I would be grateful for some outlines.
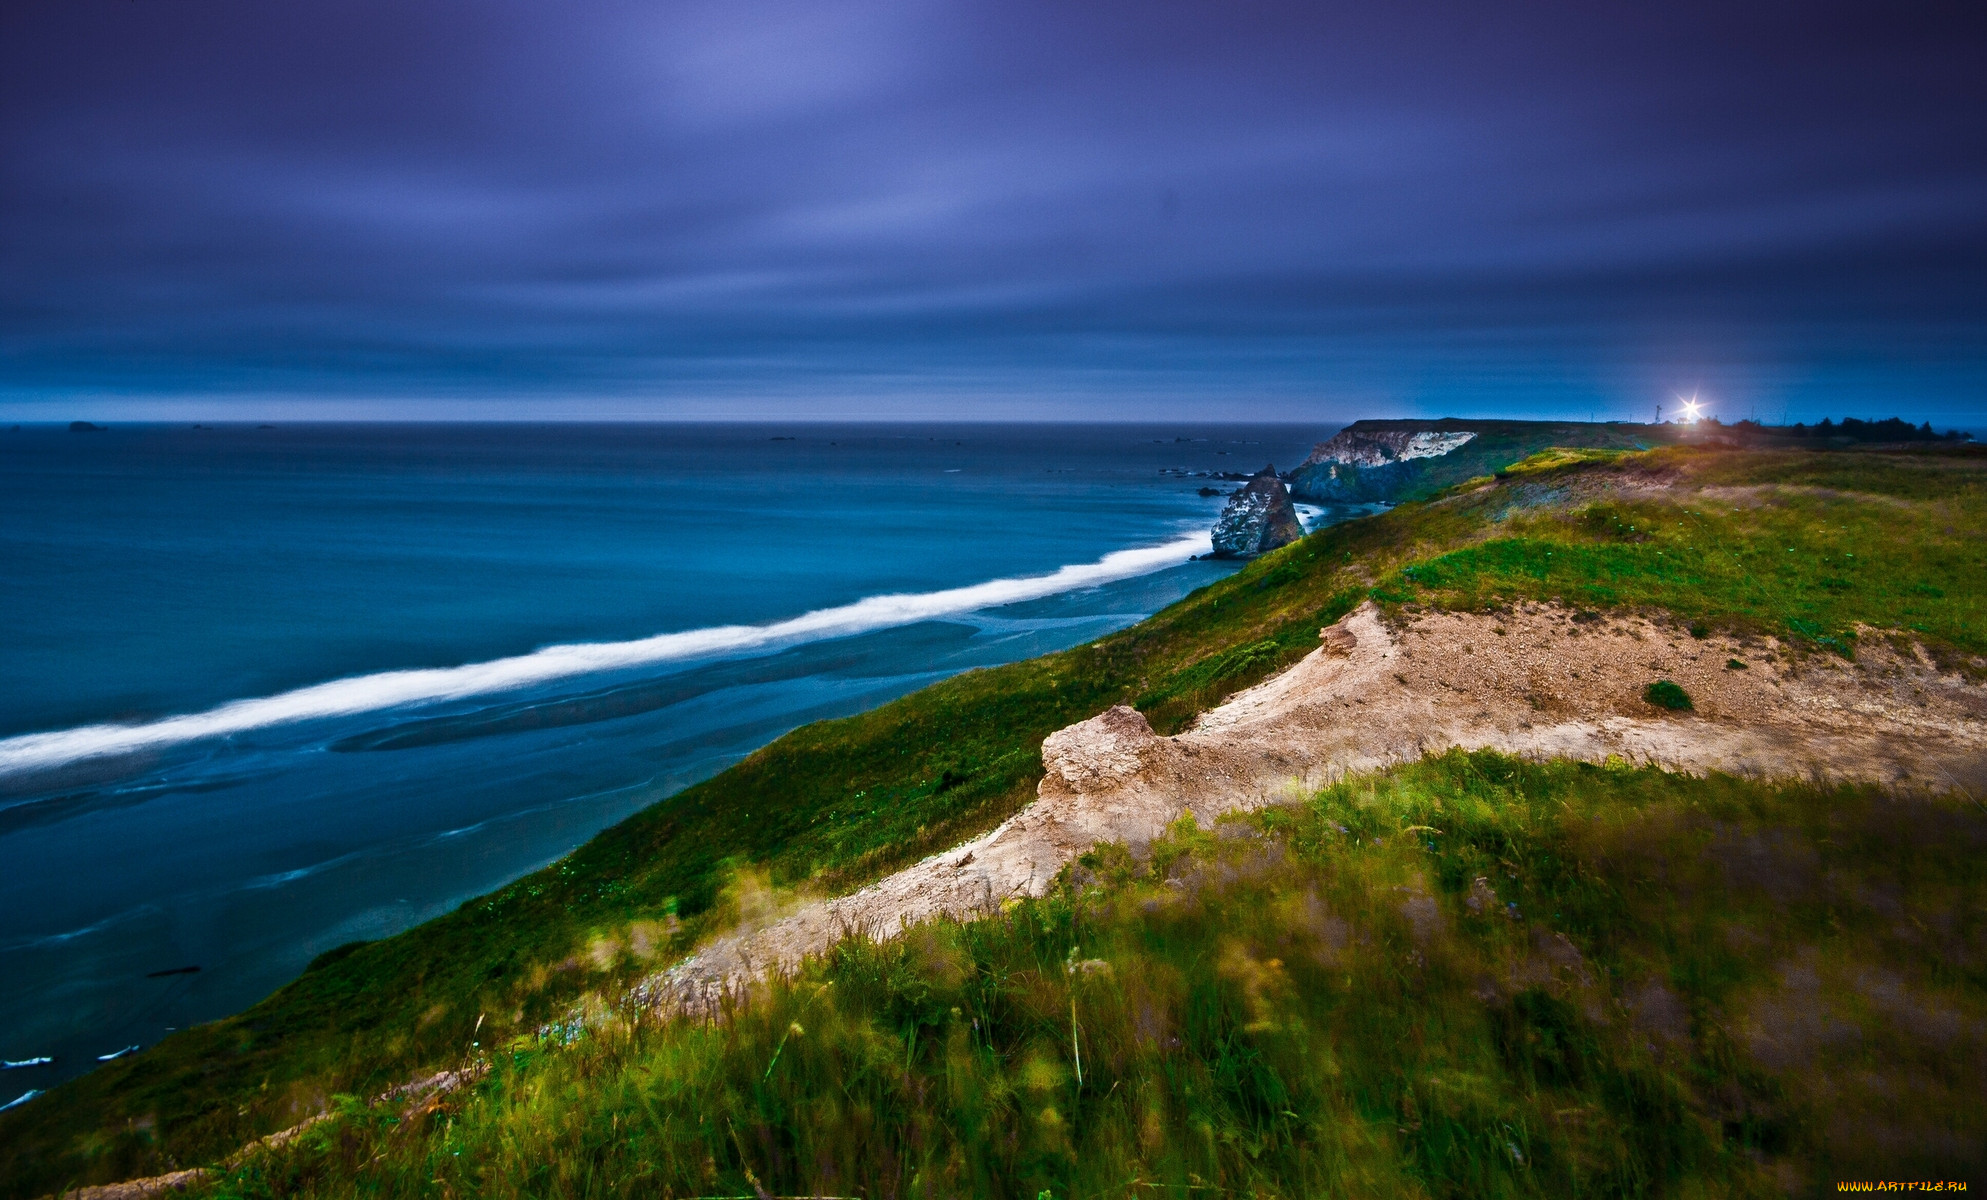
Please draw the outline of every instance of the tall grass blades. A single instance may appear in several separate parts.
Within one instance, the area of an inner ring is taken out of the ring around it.
[[[1880,794],[1455,753],[1374,776],[1352,778],[1301,803],[1200,830],[1187,818],[1143,857],[1103,846],[1067,871],[1051,895],[978,922],[928,924],[884,945],[856,939],[708,1023],[622,1019],[564,1050],[517,1049],[497,1059],[485,1083],[434,1113],[347,1115],[296,1150],[237,1170],[217,1195],[566,1197],[621,1195],[1104,1196],[1540,1196],[1775,1195],[1869,1174],[1960,1179],[1986,1165],[1987,1119],[1975,1089],[1987,1066],[1987,892],[1979,865],[1987,823],[1976,806]]]

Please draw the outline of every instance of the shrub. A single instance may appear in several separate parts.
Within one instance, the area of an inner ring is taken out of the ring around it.
[[[1650,684],[1643,692],[1643,699],[1653,706],[1674,711],[1688,711],[1694,708],[1693,702],[1686,691],[1674,682],[1667,680],[1660,680]]]

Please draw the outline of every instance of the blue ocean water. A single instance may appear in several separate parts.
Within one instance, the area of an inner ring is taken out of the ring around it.
[[[798,723],[864,709],[965,668],[1031,657],[1132,623],[1233,568],[1191,560],[1221,504],[1202,473],[1291,465],[1332,427],[506,425],[132,426],[81,434],[56,426],[0,431],[0,1032],[0,1059],[56,1058],[0,1077],[0,1102],[93,1066],[99,1056],[247,1006],[338,943],[393,934],[558,857],[602,828],[720,769]]]

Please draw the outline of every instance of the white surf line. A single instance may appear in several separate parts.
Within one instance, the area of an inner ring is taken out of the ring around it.
[[[0,774],[59,766],[85,758],[124,753],[288,723],[499,692],[570,676],[847,635],[1038,598],[1129,578],[1181,563],[1213,548],[1205,533],[1162,544],[1113,552],[1092,563],[1067,565],[1047,575],[997,579],[968,586],[924,593],[884,594],[768,624],[708,627],[623,642],[552,645],[527,654],[455,667],[391,671],[334,680],[266,697],[234,701],[203,712],[126,725],[101,724],[0,739]]]

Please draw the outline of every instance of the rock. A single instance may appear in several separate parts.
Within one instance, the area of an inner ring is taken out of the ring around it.
[[[1213,558],[1247,557],[1273,550],[1301,539],[1305,532],[1292,504],[1288,490],[1271,465],[1267,465],[1231,496],[1212,533],[1214,547]]]
[[[70,432],[95,432],[106,431],[108,427],[97,425],[88,421],[78,421],[70,422],[69,428]]]
[[[1059,730],[1043,741],[1042,754],[1046,775],[1038,790],[1042,795],[1054,790],[1076,793],[1107,790],[1142,771],[1145,752],[1159,740],[1144,715],[1128,705],[1118,705],[1095,717]]]

